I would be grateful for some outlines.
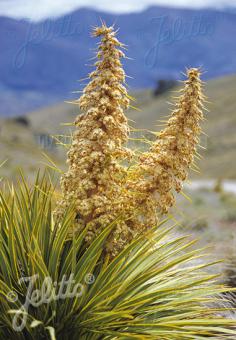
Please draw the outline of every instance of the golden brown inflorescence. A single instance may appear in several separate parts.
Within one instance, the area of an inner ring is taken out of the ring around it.
[[[85,113],[78,116],[75,122],[76,128],[68,155],[69,171],[62,176],[61,184],[63,199],[59,202],[56,213],[57,217],[62,216],[66,208],[71,204],[75,204],[77,213],[77,230],[89,224],[89,230],[87,236],[87,242],[91,241],[96,233],[100,232],[101,228],[112,222],[123,209],[120,197],[123,196],[124,182],[128,171],[120,162],[132,156],[132,152],[123,146],[128,141],[129,128],[123,110],[129,107],[129,101],[126,89],[123,85],[125,76],[120,59],[125,56],[121,49],[123,45],[116,39],[113,28],[104,26],[94,29],[93,36],[101,36],[101,42],[97,52],[96,70],[88,76],[91,80],[84,90],[79,102],[80,110]]]
[[[161,131],[156,141],[152,143],[149,151],[142,154],[139,159],[138,165],[134,167],[133,171],[135,180],[131,181],[129,186],[139,192],[142,202],[138,203],[144,207],[143,212],[147,211],[147,207],[153,212],[146,216],[146,224],[152,224],[155,220],[154,218],[157,210],[163,214],[167,213],[175,201],[174,192],[180,192],[182,189],[182,183],[187,177],[188,171],[192,164],[196,153],[196,149],[201,131],[200,123],[203,118],[203,112],[202,112],[204,97],[202,93],[202,84],[200,78],[200,71],[194,68],[187,71],[187,75],[188,79],[185,81],[185,85],[172,113],[167,123],[166,128]]]
[[[77,212],[75,227],[79,231],[88,226],[87,240],[88,245],[96,234],[101,232],[107,225],[119,217],[122,222],[117,222],[115,227],[105,247],[106,252],[113,257],[138,234],[143,233],[158,222],[158,214],[167,212],[174,202],[174,191],[181,192],[181,183],[186,179],[188,170],[192,164],[200,131],[200,121],[203,117],[202,112],[202,105],[203,97],[201,89],[200,73],[198,69],[191,69],[187,71],[188,78],[182,93],[165,129],[160,133],[156,141],[152,143],[150,150],[144,153],[130,166],[133,152],[124,146],[128,140],[129,132],[128,123],[123,111],[129,107],[129,97],[124,86],[125,76],[120,59],[125,56],[121,49],[123,45],[117,40],[114,28],[103,25],[93,31],[93,36],[97,37],[101,36],[101,42],[98,48],[97,55],[96,69],[88,76],[91,80],[85,88],[81,97],[78,102],[83,114],[78,116],[75,122],[76,130],[73,135],[72,142],[68,155],[69,170],[61,177],[62,199],[58,204],[55,214],[59,219],[63,216],[65,209],[73,203]],[[125,160],[129,163],[129,167],[121,163]]]

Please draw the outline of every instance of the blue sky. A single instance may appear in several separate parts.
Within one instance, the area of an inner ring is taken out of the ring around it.
[[[100,1],[92,0],[0,0],[0,15],[8,16],[16,18],[28,18],[32,20],[39,20],[51,17],[57,17],[63,15],[81,7],[87,6],[98,9],[118,13],[140,11],[152,5],[162,5],[177,6],[197,8],[206,7],[220,8],[226,6],[236,6],[236,0],[191,0],[193,1],[185,0],[118,0],[114,1],[108,0],[98,0]]]

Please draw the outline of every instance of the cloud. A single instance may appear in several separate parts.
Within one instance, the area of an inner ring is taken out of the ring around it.
[[[2,15],[17,18],[28,18],[32,20],[40,20],[51,17],[57,17],[68,13],[76,9],[83,7],[90,7],[105,11],[119,13],[140,11],[152,5],[160,5],[177,6],[197,8],[202,7],[211,7],[236,6],[236,0],[192,0],[191,2],[187,0],[125,0],[113,1],[111,6],[111,0],[100,0],[94,4],[94,0],[0,0],[0,15]]]

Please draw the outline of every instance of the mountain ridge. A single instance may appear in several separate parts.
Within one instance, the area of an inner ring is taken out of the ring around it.
[[[5,17],[0,17],[0,37],[3,52],[0,56],[0,99],[3,104],[0,110],[0,115],[16,115],[31,111],[39,107],[55,103],[67,98],[73,98],[71,92],[82,87],[76,80],[86,77],[91,68],[85,65],[93,55],[96,42],[90,36],[91,27],[100,23],[100,16],[109,25],[114,23],[119,30],[119,39],[128,46],[127,56],[134,60],[124,60],[124,66],[128,75],[132,77],[127,79],[129,86],[134,89],[154,87],[158,79],[179,79],[181,72],[187,67],[196,67],[201,66],[208,72],[204,75],[206,79],[236,73],[236,46],[234,37],[236,33],[236,13],[209,9],[197,10],[158,6],[153,6],[141,12],[117,15],[84,8],[54,20],[48,20],[35,23],[22,20],[17,20]],[[17,105],[20,97],[21,104]],[[7,98],[11,98],[10,102]]]

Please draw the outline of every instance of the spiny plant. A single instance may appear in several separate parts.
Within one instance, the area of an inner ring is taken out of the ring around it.
[[[29,340],[42,339],[63,340],[140,339],[178,340],[197,339],[234,339],[236,335],[235,321],[221,316],[230,309],[219,306],[222,300],[219,295],[228,289],[216,283],[217,277],[208,273],[207,268],[212,265],[198,260],[203,257],[202,249],[192,250],[193,241],[189,241],[187,237],[174,236],[170,227],[165,226],[164,222],[151,229],[147,233],[135,238],[111,261],[105,260],[102,253],[107,240],[115,227],[115,223],[108,225],[100,234],[95,236],[89,247],[85,247],[86,229],[79,233],[74,234],[70,242],[70,230],[72,226],[74,213],[72,208],[66,209],[59,229],[53,217],[54,188],[45,176],[41,179],[37,178],[33,187],[28,187],[23,178],[15,189],[11,187],[0,194],[0,339]],[[80,294],[76,296],[64,293],[64,297],[58,296],[59,282],[67,281],[72,274],[74,282],[69,293],[76,287]],[[29,294],[29,278],[36,275]],[[44,282],[49,279],[51,283],[45,291]]]
[[[157,140],[152,143],[149,151],[138,156],[126,147],[130,129],[123,111],[129,107],[130,98],[124,85],[125,79],[125,74],[120,59],[125,56],[121,49],[123,45],[117,39],[114,29],[103,24],[101,28],[95,28],[93,36],[101,38],[97,54],[96,70],[89,75],[90,81],[79,100],[75,102],[80,108],[83,113],[77,117],[75,124],[76,128],[68,155],[69,170],[62,176],[61,182],[62,192],[62,198],[57,207],[55,214],[59,221],[68,205],[75,204],[77,213],[75,221],[74,229],[81,231],[87,226],[88,230],[86,237],[88,244],[102,231],[104,227],[118,217],[122,216],[121,220],[116,226],[105,247],[106,253],[111,256],[115,256],[127,244],[136,236],[143,233],[152,226],[158,223],[159,215],[167,212],[174,202],[174,196],[173,191],[181,192],[182,182],[186,179],[188,170],[192,164],[198,142],[198,137],[201,133],[200,122],[203,118],[202,110],[204,97],[202,93],[202,87],[199,69],[191,69],[187,71],[187,80],[166,127],[158,136]]]
[[[121,43],[116,39],[114,29],[103,26],[94,30],[94,36],[103,36],[97,55],[96,71],[89,75],[91,79],[78,103],[85,113],[76,120],[76,129],[68,155],[69,170],[61,179],[63,198],[54,208],[54,187],[46,176],[38,177],[33,187],[29,187],[23,177],[15,189],[10,185],[0,192],[0,338],[25,340],[44,339],[60,340],[143,339],[171,340],[204,339],[233,339],[236,335],[235,321],[225,317],[228,307],[221,306],[221,294],[230,290],[217,283],[217,277],[206,270],[214,263],[198,262],[203,256],[203,249],[193,250],[193,242],[182,236],[173,236],[171,228],[156,219],[156,209],[165,212],[173,202],[173,190],[179,191],[181,182],[185,179],[187,170],[192,162],[200,131],[199,122],[201,118],[201,86],[198,69],[188,70],[188,79],[178,104],[166,127],[147,153],[137,157],[124,146],[128,139],[129,129],[123,110],[129,106],[129,98],[122,82],[126,79],[119,60],[123,55]],[[123,158],[130,162],[130,167],[125,167],[122,163]],[[70,281],[70,289],[62,289]],[[111,257],[104,256],[104,248]]]

